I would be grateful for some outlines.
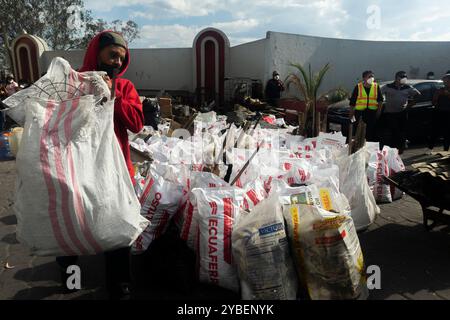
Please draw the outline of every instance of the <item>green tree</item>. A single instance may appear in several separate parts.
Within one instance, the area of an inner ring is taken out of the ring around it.
[[[99,19],[94,19],[90,10],[85,9],[83,0],[0,0],[0,66],[11,65],[11,60],[9,48],[12,40],[19,35],[25,32],[38,36],[44,39],[52,50],[61,50],[82,49],[86,47],[90,39],[97,33],[106,29],[111,29],[122,33],[129,43],[132,43],[135,39],[139,38],[139,32],[138,25],[133,21],[126,21],[116,20],[109,22]]]

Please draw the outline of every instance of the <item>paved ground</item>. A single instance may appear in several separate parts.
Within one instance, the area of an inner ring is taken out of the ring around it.
[[[425,231],[422,225],[421,209],[416,201],[406,195],[402,200],[381,206],[381,213],[373,225],[359,236],[367,265],[378,265],[381,269],[382,290],[371,291],[371,299],[387,299],[406,300],[411,299],[450,300],[450,228],[442,226],[430,232]],[[65,294],[61,291],[59,283],[59,272],[53,258],[32,257],[26,247],[18,243],[15,237],[16,219],[12,211],[14,189],[15,169],[14,162],[0,162],[0,299],[105,299],[106,295],[103,286],[103,256],[84,257],[80,259],[79,264],[82,270],[83,290],[72,294]],[[405,162],[418,158],[424,149],[407,150],[404,156]],[[169,298],[169,294],[159,295],[156,292],[153,296],[157,298]],[[6,263],[13,269],[6,268]]]

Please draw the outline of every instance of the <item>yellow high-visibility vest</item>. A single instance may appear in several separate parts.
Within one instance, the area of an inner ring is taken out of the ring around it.
[[[358,86],[358,96],[356,101],[355,110],[362,111],[368,108],[371,110],[377,110],[378,106],[378,100],[377,102],[378,94],[378,85],[377,83],[373,83],[371,87],[369,95],[367,95],[367,93],[363,85],[363,83],[359,83]]]

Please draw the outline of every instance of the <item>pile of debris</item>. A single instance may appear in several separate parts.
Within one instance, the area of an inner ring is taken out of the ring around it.
[[[270,121],[269,115],[246,113],[243,109],[236,111],[246,114],[242,126],[236,126],[240,121],[212,112],[198,114],[182,126],[192,135],[181,138],[171,134],[172,120],[158,125],[158,131],[148,127],[147,136],[130,135],[130,143],[133,149],[147,155],[152,160],[136,163],[135,189],[142,205],[141,214],[151,222],[133,245],[132,253],[141,255],[151,248],[151,244],[174,226],[179,237],[196,256],[200,282],[224,288],[240,294],[243,299],[297,299],[303,291],[310,299],[363,299],[367,297],[363,256],[356,231],[368,228],[379,211],[366,174],[369,151],[365,145],[352,154],[342,133],[332,134],[321,133],[317,138],[306,138],[292,134],[294,127],[283,128],[275,123],[276,129],[264,128],[261,123]]]
[[[399,172],[390,179],[402,189],[422,203],[427,204],[431,204],[440,208],[444,208],[450,210],[450,152],[442,152],[440,153],[435,153],[427,157],[420,162],[411,165],[411,169],[403,172]]]

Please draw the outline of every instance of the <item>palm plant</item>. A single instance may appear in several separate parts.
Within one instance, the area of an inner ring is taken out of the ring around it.
[[[301,64],[290,63],[290,66],[296,68],[299,73],[300,74],[294,73],[289,74],[285,81],[288,87],[292,84],[300,91],[306,105],[303,120],[300,113],[298,113],[299,123],[301,134],[306,134],[308,136],[313,137],[317,135],[318,133],[317,127],[319,122],[316,118],[317,101],[325,98],[326,94],[318,96],[318,92],[321,85],[326,74],[330,69],[331,67],[329,63],[322,67],[318,73],[313,74],[310,63],[307,71]]]

